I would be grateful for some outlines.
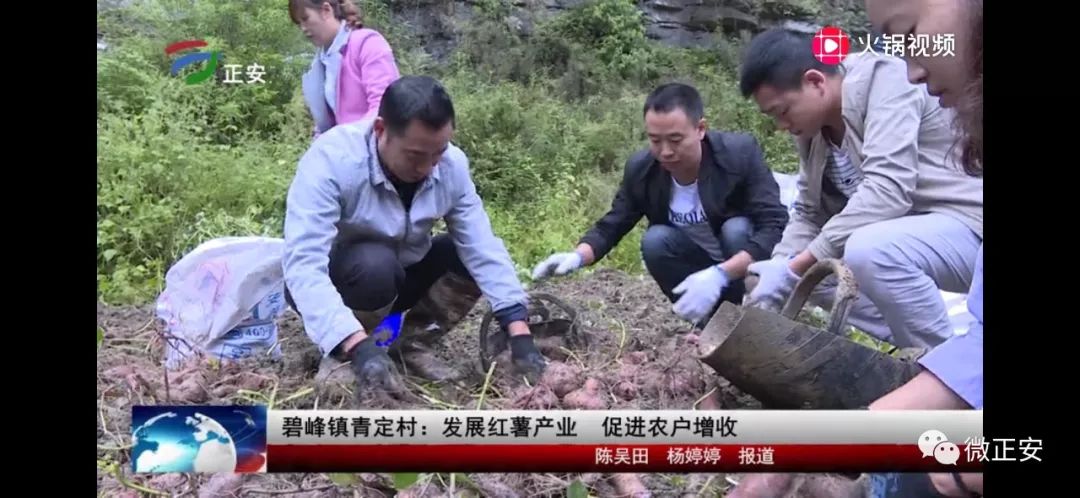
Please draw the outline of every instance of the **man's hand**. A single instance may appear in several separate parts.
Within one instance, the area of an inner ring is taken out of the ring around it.
[[[566,275],[582,267],[584,262],[583,256],[576,251],[553,254],[536,266],[532,276],[534,280],[539,280],[554,275],[561,276]]]
[[[522,321],[514,321],[507,328],[512,361],[517,372],[527,378],[530,384],[535,384],[539,379],[547,365],[547,361],[537,348],[531,335],[526,322]]]
[[[673,311],[679,316],[689,321],[696,323],[707,317],[719,299],[723,290],[729,283],[729,277],[719,266],[713,265],[703,270],[693,273],[672,290],[674,294],[683,296],[673,305]]]
[[[766,261],[755,262],[748,267],[748,272],[759,276],[759,282],[750,294],[747,305],[776,312],[781,310],[799,280],[799,276],[791,271],[788,260],[783,257],[777,257]]]
[[[357,390],[358,394],[388,395],[396,397],[405,393],[405,389],[390,358],[384,348],[377,346],[375,337],[368,336],[357,344],[349,353],[352,368],[357,380]]]

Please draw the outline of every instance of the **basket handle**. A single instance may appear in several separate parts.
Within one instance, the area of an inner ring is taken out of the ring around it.
[[[809,298],[812,292],[821,281],[830,275],[836,274],[838,282],[835,293],[835,297],[826,329],[835,334],[843,336],[843,332],[850,310],[858,291],[853,273],[838,259],[826,259],[817,262],[803,274],[782,310],[781,315],[791,320],[795,320]]]

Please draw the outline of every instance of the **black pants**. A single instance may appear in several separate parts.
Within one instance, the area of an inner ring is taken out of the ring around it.
[[[420,261],[405,268],[398,261],[394,248],[387,243],[362,241],[346,245],[337,246],[330,254],[329,273],[331,280],[342,297],[344,304],[351,309],[361,311],[375,311],[394,301],[392,312],[404,311],[413,307],[436,281],[449,271],[471,280],[472,278],[458,256],[457,251],[449,235],[442,234],[433,238],[431,250]],[[291,307],[296,308],[291,296],[286,288],[286,300]]]

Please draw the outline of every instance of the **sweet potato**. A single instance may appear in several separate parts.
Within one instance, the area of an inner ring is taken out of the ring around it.
[[[596,379],[588,378],[582,388],[569,393],[563,398],[563,406],[568,409],[577,409],[600,410],[606,409],[608,406],[607,398],[601,393],[600,384]]]
[[[105,378],[116,379],[123,378],[136,373],[135,367],[131,365],[123,365],[111,368],[102,373]]]
[[[667,384],[666,386],[673,394],[677,395],[699,396],[704,390],[704,384],[700,377],[690,372],[682,370],[677,370],[668,374],[665,379]]]
[[[635,351],[628,354],[624,357],[624,363],[635,365],[645,364],[648,359],[647,353],[643,351]]]
[[[206,389],[207,383],[205,371],[194,369],[178,372],[174,377],[170,378],[171,385],[167,391],[163,385],[158,389],[157,396],[160,399],[171,399],[171,401],[176,401],[192,403],[201,403],[207,401],[209,394]]]
[[[558,406],[559,399],[551,389],[551,388],[543,384],[539,384],[531,388],[523,386],[516,391],[513,400],[512,405],[514,409],[537,410],[551,409]]]
[[[640,373],[635,382],[639,388],[639,392],[647,396],[657,396],[663,391],[667,391],[665,376],[658,371],[648,370]]]
[[[615,496],[622,498],[650,498],[651,494],[639,478],[638,474],[628,473],[612,474],[611,481],[616,490]]]
[[[630,401],[637,398],[639,394],[637,385],[628,381],[623,381],[616,385],[613,391],[615,395],[625,400]]]
[[[556,362],[551,362],[545,370],[543,375],[540,380],[540,384],[546,385],[560,398],[564,397],[568,393],[581,387],[581,371],[578,367],[564,363]]]
[[[637,383],[643,395],[653,396],[697,397],[705,393],[705,385],[701,378],[692,372],[680,369],[674,369],[666,373],[650,370],[643,373]]]

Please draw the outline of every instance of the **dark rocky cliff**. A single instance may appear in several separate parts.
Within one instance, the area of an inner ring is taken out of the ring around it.
[[[751,34],[773,26],[782,25],[811,32],[825,24],[836,24],[858,35],[866,32],[862,0],[638,0],[637,4],[643,15],[647,36],[663,43],[685,47],[708,47],[725,35]],[[393,21],[402,23],[437,58],[443,58],[455,45],[462,27],[468,25],[476,14],[478,0],[408,0],[392,3]],[[574,8],[588,0],[509,0],[513,3],[506,22],[523,34],[529,35],[538,21]]]
[[[635,0],[642,12],[647,36],[663,43],[685,47],[709,47],[722,36],[751,34],[772,26],[782,25],[812,32],[822,25],[829,24],[839,25],[857,35],[865,34],[866,28],[862,0]],[[478,2],[491,0],[389,0],[392,21],[417,38],[429,53],[439,60],[447,56],[457,44],[461,33],[476,15]],[[538,21],[568,11],[588,0],[499,0],[511,2],[507,23],[521,34],[529,35]],[[98,11],[120,9],[132,4],[131,0],[98,0]],[[98,50],[107,48],[107,34],[98,32]]]

